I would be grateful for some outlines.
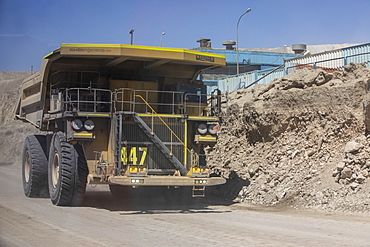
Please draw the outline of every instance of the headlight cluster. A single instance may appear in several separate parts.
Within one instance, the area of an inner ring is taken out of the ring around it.
[[[83,128],[84,128],[89,131],[93,130],[95,126],[94,122],[90,119],[85,120],[84,122],[80,119],[75,119],[73,120],[72,121],[72,128],[77,131],[82,129]]]
[[[207,133],[207,130],[210,134],[214,134],[213,135],[217,133],[219,129],[219,126],[216,124],[210,124],[207,126],[206,124],[202,123],[198,125],[197,129],[200,134],[202,134],[202,135]]]
[[[131,183],[134,184],[143,184],[144,183],[144,179],[131,179]]]
[[[195,184],[206,184],[207,182],[207,180],[195,180]]]

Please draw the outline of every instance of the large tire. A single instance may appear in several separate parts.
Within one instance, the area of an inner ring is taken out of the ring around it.
[[[27,137],[26,137],[23,150],[22,165],[22,179],[24,192],[27,197],[40,197],[44,198],[49,196],[48,189],[48,163],[46,153],[46,136],[38,135],[32,135]]]
[[[51,200],[54,205],[63,206],[80,206],[85,195],[88,171],[87,164],[82,147],[80,144],[73,145],[67,142],[63,133],[61,132],[57,132],[53,136],[50,146],[48,168],[49,166],[48,177],[49,191]]]

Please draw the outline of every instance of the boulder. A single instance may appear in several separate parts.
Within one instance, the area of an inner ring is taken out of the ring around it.
[[[359,151],[363,146],[362,144],[358,143],[355,141],[349,141],[348,143],[347,141],[344,151],[346,153],[354,153]]]
[[[351,177],[353,173],[352,169],[351,169],[347,167],[345,167],[341,172],[341,174],[340,178],[342,179],[351,178]]]

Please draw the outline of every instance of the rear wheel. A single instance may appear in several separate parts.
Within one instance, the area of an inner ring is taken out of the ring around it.
[[[80,144],[73,145],[67,142],[63,133],[62,132],[56,132],[53,136],[50,147],[48,167],[49,167],[48,177],[49,191],[51,200],[54,205],[63,206],[77,206],[82,203],[86,189],[88,171],[87,164],[82,147]]]
[[[47,178],[48,174],[47,170],[48,168],[48,164],[46,154],[46,136],[38,135],[31,135],[26,138],[23,150],[22,165],[22,179],[24,192],[27,197],[48,197],[48,185]]]

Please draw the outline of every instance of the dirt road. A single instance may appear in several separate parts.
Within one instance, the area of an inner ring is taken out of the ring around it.
[[[0,169],[0,246],[66,246],[70,245],[79,246],[370,246],[370,220],[365,218],[359,218],[336,216],[318,216],[284,212],[266,212],[236,205],[215,205],[202,203],[194,206],[167,206],[163,199],[147,201],[117,201],[111,196],[107,187],[88,188],[83,207],[61,207],[53,206],[49,199],[36,199],[26,198],[23,194],[21,182],[20,169],[9,166]]]

